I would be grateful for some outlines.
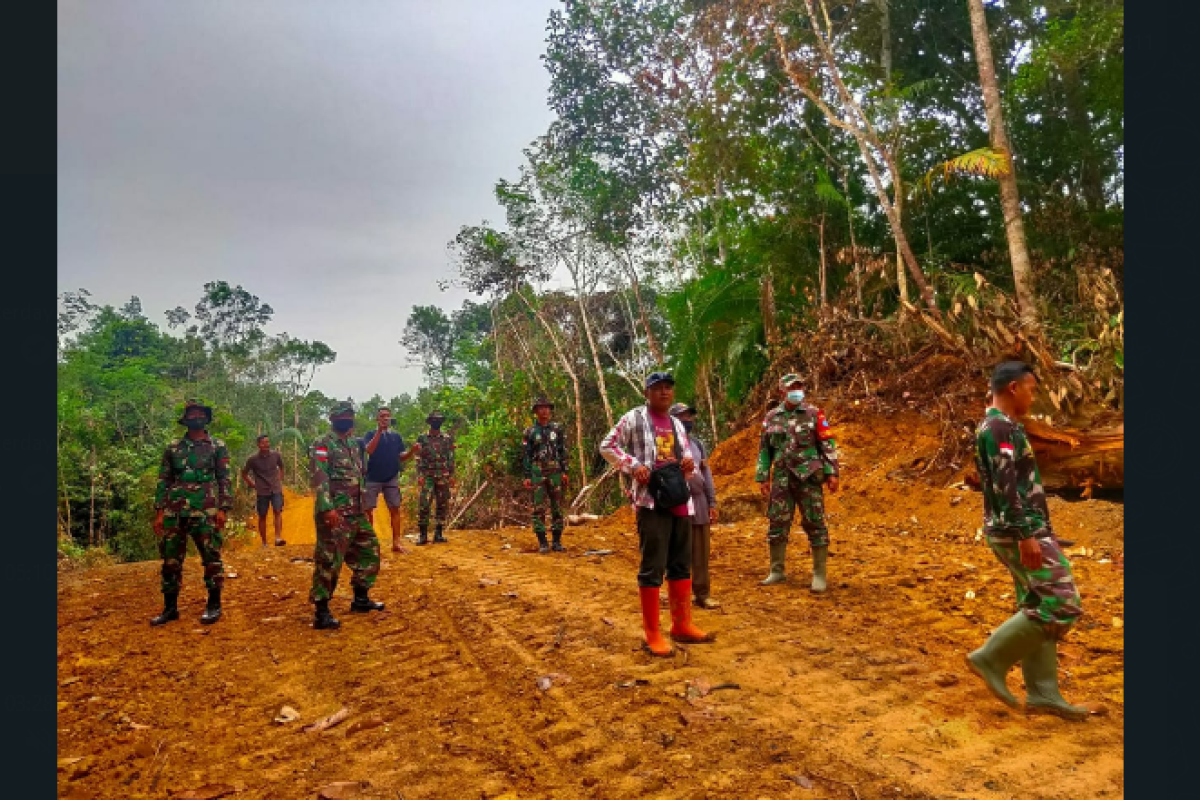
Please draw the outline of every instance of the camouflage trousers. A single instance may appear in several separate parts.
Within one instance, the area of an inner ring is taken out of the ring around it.
[[[768,520],[768,541],[787,541],[797,506],[801,512],[801,524],[808,537],[811,547],[828,547],[829,537],[826,525],[822,486],[824,477],[820,472],[801,480],[785,469],[778,469],[773,474],[767,512]]]
[[[211,517],[186,517],[166,515],[163,520],[164,535],[159,538],[158,546],[163,562],[161,573],[162,579],[161,585],[163,593],[177,593],[180,589],[189,533],[199,553],[204,567],[204,583],[208,590],[221,589],[223,585],[223,563],[221,559],[222,533],[216,527]]]
[[[352,571],[352,587],[369,590],[375,583],[381,563],[379,541],[367,515],[359,513],[341,513],[341,524],[331,529],[320,516],[315,517],[316,533],[313,582],[310,594],[310,603],[329,599],[333,596],[344,561]]]
[[[449,478],[439,477],[425,477],[423,483],[420,487],[418,506],[418,527],[422,530],[428,530],[431,509],[435,501],[437,506],[436,513],[436,521],[439,528],[447,521],[450,499],[450,493]]]
[[[564,527],[564,517],[562,509],[563,481],[563,473],[555,470],[542,471],[536,464],[533,468],[532,487],[532,500],[533,504],[532,519],[533,530],[540,540],[546,537],[546,506],[549,505],[551,517],[551,529],[554,537],[560,537]]]
[[[1081,599],[1074,582],[1071,565],[1052,536],[1035,537],[1041,552],[1041,565],[1036,569],[1029,569],[1021,563],[1018,540],[1001,532],[988,532],[987,540],[992,551],[1013,576],[1018,608],[1029,617],[1045,626],[1060,639],[1082,613]]]

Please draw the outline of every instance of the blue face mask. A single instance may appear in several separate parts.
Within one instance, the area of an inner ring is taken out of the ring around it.
[[[334,431],[341,433],[345,433],[349,431],[354,427],[355,421],[352,419],[338,419],[331,421],[331,425]]]
[[[681,420],[681,423],[686,433],[690,433],[693,429],[694,425],[694,421],[685,421]]]
[[[787,392],[787,399],[789,403],[796,405],[800,404],[804,400],[805,394],[803,390],[791,390]]]

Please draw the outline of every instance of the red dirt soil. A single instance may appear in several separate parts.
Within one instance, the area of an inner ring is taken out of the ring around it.
[[[227,550],[225,617],[209,629],[197,624],[205,600],[197,559],[188,558],[179,621],[154,630],[146,622],[160,607],[156,562],[59,574],[58,608],[58,796],[80,798],[210,797],[311,799],[335,782],[359,782],[326,789],[325,796],[375,798],[505,797],[990,798],[1123,797],[1123,505],[1103,500],[1050,500],[1055,529],[1086,549],[1073,560],[1086,614],[1060,649],[1063,693],[1074,702],[1102,702],[1110,713],[1081,723],[1021,715],[998,704],[961,663],[1012,610],[1012,581],[979,540],[979,493],[928,485],[911,464],[937,450],[937,426],[915,414],[837,422],[837,409],[827,409],[837,426],[843,457],[843,492],[828,497],[831,537],[830,592],[817,598],[807,591],[811,556],[797,524],[788,555],[789,583],[761,588],[767,565],[765,526],[752,473],[758,434],[752,427],[721,445],[712,456],[723,520],[713,531],[713,593],[721,609],[695,612],[697,624],[718,634],[717,643],[682,647],[668,660],[641,653],[636,587],[636,539],[628,510],[567,533],[568,554],[537,555],[529,529],[450,532],[451,543],[390,555],[386,513],[377,514],[385,558],[373,597],[387,602],[384,613],[348,614],[349,576],[345,571],[332,607],[344,626],[337,632],[312,631],[308,591],[312,540],[311,503],[289,496],[285,549],[242,543]],[[346,706],[347,721],[320,734],[302,728]],[[301,714],[296,722],[273,723],[285,704]],[[1009,686],[1020,692],[1020,670],[1012,671]]]

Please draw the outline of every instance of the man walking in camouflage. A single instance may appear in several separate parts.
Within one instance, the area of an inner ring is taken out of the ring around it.
[[[447,517],[451,491],[455,485],[455,466],[453,437],[440,431],[446,417],[439,411],[434,411],[425,419],[431,430],[417,437],[418,453],[418,477],[419,495],[418,518],[419,535],[416,545],[428,544],[428,529],[431,507],[435,501],[437,505],[434,543],[447,543],[443,530]]]
[[[565,550],[561,542],[564,524],[562,506],[563,494],[568,482],[568,458],[564,430],[560,424],[550,420],[555,405],[543,397],[538,397],[531,408],[536,418],[535,423],[524,431],[522,445],[525,489],[532,489],[532,524],[539,543],[539,553],[547,553],[551,549],[558,552]],[[547,543],[545,518],[547,501],[551,512],[552,547]]]
[[[359,443],[350,436],[355,422],[355,407],[349,400],[335,403],[329,414],[332,431],[314,441],[310,448],[310,485],[315,495],[314,509],[316,533],[313,581],[309,599],[316,607],[313,627],[317,629],[337,629],[341,623],[330,614],[328,603],[336,588],[343,561],[351,567],[354,598],[350,607],[351,612],[360,613],[384,609],[384,604],[370,600],[369,592],[376,580],[380,564],[379,541],[363,507],[362,496],[365,489],[365,475]]]
[[[976,432],[976,460],[984,502],[984,529],[990,548],[1014,578],[1018,611],[995,630],[982,647],[966,656],[967,667],[982,679],[993,695],[1014,709],[1019,703],[1006,686],[1007,671],[1020,661],[1026,685],[1025,712],[1051,714],[1072,720],[1084,719],[1096,709],[1069,704],[1060,694],[1057,675],[1057,644],[1082,613],[1080,597],[1074,583],[1071,566],[1051,531],[1048,506],[1031,444],[1019,420],[1031,409],[1038,381],[1030,365],[1011,360],[997,366],[991,379],[992,402]]]
[[[768,500],[768,539],[771,563],[769,575],[761,584],[768,585],[784,582],[787,542],[796,507],[800,506],[802,526],[808,536],[813,555],[813,576],[811,590],[818,593],[826,591],[826,563],[829,541],[823,499],[823,485],[835,492],[839,489],[838,453],[832,431],[822,409],[805,402],[804,383],[798,374],[787,374],[777,384],[784,401],[766,415],[763,424],[755,480],[760,483],[763,496]]]
[[[163,563],[161,572],[164,610],[149,623],[157,627],[180,617],[177,607],[188,536],[195,542],[204,568],[204,579],[208,594],[206,609],[199,621],[210,625],[221,617],[221,592],[223,584],[223,564],[221,558],[222,531],[233,502],[228,450],[222,440],[211,437],[206,428],[212,422],[213,409],[197,400],[188,400],[178,422],[188,428],[187,434],[167,447],[162,458],[155,496],[156,517],[153,525]]]

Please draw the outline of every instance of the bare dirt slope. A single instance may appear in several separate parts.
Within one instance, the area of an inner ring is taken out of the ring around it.
[[[808,547],[798,533],[789,553],[790,583],[769,589],[756,585],[767,569],[763,521],[754,517],[751,475],[755,431],[744,432],[713,454],[721,500],[737,521],[716,526],[712,563],[719,611],[696,611],[697,622],[720,636],[715,644],[689,646],[667,661],[640,652],[635,539],[627,511],[567,534],[569,554],[537,556],[528,529],[454,532],[448,545],[387,554],[374,596],[389,604],[383,614],[350,615],[347,574],[332,606],[344,625],[338,632],[313,632],[307,596],[311,567],[311,507],[291,498],[286,548],[239,547],[228,553],[225,617],[209,630],[197,624],[204,600],[197,559],[187,561],[181,621],[156,630],[146,625],[160,604],[156,563],[142,563],[60,575],[58,608],[59,795],[74,798],[210,797],[311,798],[335,782],[359,782],[325,790],[326,796],[437,798],[442,797],[1087,798],[1123,796],[1123,508],[1118,502],[1051,500],[1056,528],[1092,551],[1074,560],[1087,614],[1062,649],[1063,689],[1071,700],[1105,702],[1110,714],[1078,724],[1008,712],[963,671],[961,657],[1011,612],[1011,582],[976,536],[979,494],[927,486],[910,468],[916,453],[936,447],[934,431],[916,416],[841,424],[846,490],[831,501],[830,593],[817,599],[807,591]],[[346,707],[348,720],[322,733],[302,731],[304,726]],[[284,704],[301,714],[295,723],[273,723]]]

